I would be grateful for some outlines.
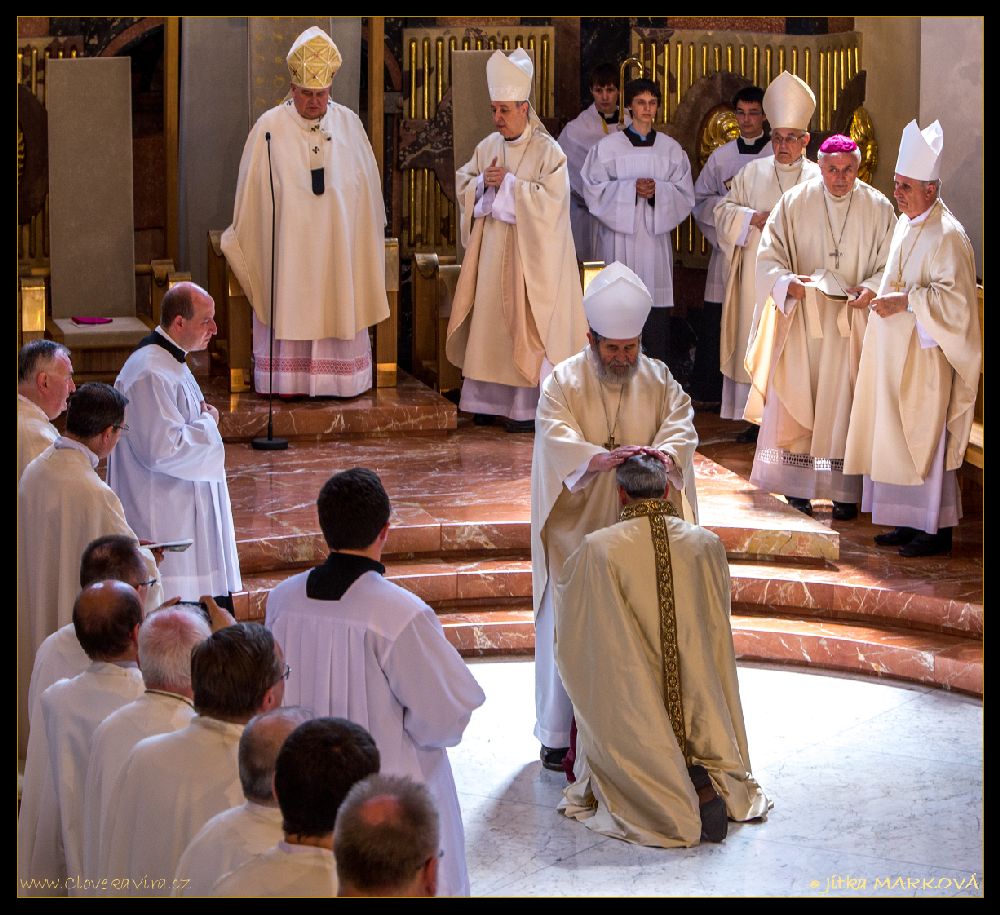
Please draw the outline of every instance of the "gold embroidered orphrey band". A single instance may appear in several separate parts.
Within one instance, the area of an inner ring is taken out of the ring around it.
[[[688,756],[682,697],[674,592],[668,532],[664,515],[680,516],[672,503],[659,499],[650,499],[630,503],[623,508],[620,517],[622,521],[644,516],[649,520],[654,551],[660,623],[660,638],[662,657],[662,677],[663,699],[678,746],[686,760]]]

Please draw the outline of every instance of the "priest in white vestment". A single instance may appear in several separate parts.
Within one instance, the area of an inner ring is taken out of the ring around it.
[[[572,709],[554,664],[552,590],[566,560],[588,533],[613,523],[618,515],[613,470],[630,455],[647,450],[665,462],[673,490],[672,499],[685,518],[697,521],[693,458],[697,442],[690,399],[663,363],[641,354],[641,332],[651,307],[651,297],[640,279],[626,267],[617,263],[605,268],[590,282],[584,302],[590,328],[588,347],[556,368],[545,384],[539,405],[532,468],[531,532],[533,597],[535,614],[536,736],[542,744],[541,757],[546,768],[559,769],[569,743]]]
[[[695,400],[714,403],[721,402],[723,378],[719,370],[719,354],[722,307],[726,284],[727,260],[719,245],[714,215],[715,208],[729,193],[735,175],[752,161],[773,156],[769,130],[765,129],[763,102],[764,92],[757,86],[748,86],[736,92],[732,102],[739,131],[738,137],[720,146],[712,152],[698,176],[694,188],[696,202],[693,216],[703,236],[711,246],[702,310],[697,316],[696,332],[698,337],[692,376],[692,393]]]
[[[485,701],[485,695],[461,657],[447,640],[435,612],[415,595],[386,580],[380,558],[389,529],[390,503],[377,475],[368,469],[357,468],[334,475],[322,488],[318,501],[319,523],[331,552],[324,565],[287,579],[272,590],[267,600],[266,623],[284,647],[292,671],[286,693],[289,702],[305,705],[321,715],[341,716],[368,728],[380,749],[383,773],[407,775],[425,783],[436,798],[442,821],[441,895],[469,895],[462,816],[446,747],[457,746],[474,710]]]
[[[274,790],[281,812],[283,837],[267,851],[242,863],[216,883],[209,895],[217,897],[286,897],[331,898],[337,895],[338,886],[333,848],[333,833],[339,809],[353,785],[380,769],[380,752],[371,735],[357,723],[340,718],[322,717],[299,725],[281,746],[275,766]]]
[[[128,756],[115,793],[106,810],[107,858],[99,864],[100,872],[114,878],[128,877],[118,895],[137,896],[170,896],[180,856],[197,833],[215,814],[241,803],[242,795],[238,772],[237,747],[247,721],[256,714],[281,706],[287,669],[280,648],[266,629],[256,623],[239,623],[215,632],[192,650],[191,671],[196,716],[181,730],[140,740]]]
[[[86,773],[83,806],[84,813],[83,872],[90,876],[110,876],[99,874],[101,861],[107,856],[101,850],[102,840],[107,845],[106,812],[117,789],[122,770],[132,748],[141,740],[154,735],[173,732],[187,725],[194,716],[190,668],[191,652],[194,646],[210,636],[211,631],[204,617],[191,607],[164,607],[147,617],[140,629],[138,639],[138,656],[145,692],[134,701],[109,715],[94,732]]]
[[[963,228],[940,198],[940,164],[944,134],[937,120],[922,131],[913,120],[904,129],[895,170],[894,189],[900,213],[878,296],[872,301],[848,435],[845,470],[864,474],[862,510],[872,512],[872,522],[894,528],[874,538],[880,546],[897,546],[903,556],[927,556],[951,551],[952,531],[961,517],[961,500],[956,475],[969,440],[981,369],[982,342],[977,305],[973,247]]]
[[[17,410],[17,479],[19,483],[26,465],[54,443],[59,433],[51,422],[66,409],[67,399],[75,390],[70,352],[64,345],[48,340],[35,340],[27,343],[20,349],[18,361]]]
[[[653,307],[643,332],[645,353],[667,361],[670,310],[674,304],[672,231],[691,213],[695,200],[690,161],[678,142],[653,127],[661,98],[660,88],[651,80],[639,79],[626,84],[624,102],[633,120],[625,130],[605,138],[592,148],[582,170],[583,193],[597,224],[595,256],[606,263],[621,262],[638,275],[652,296]]]
[[[81,386],[68,407],[66,433],[26,467],[18,488],[17,519],[17,592],[19,752],[27,748],[29,679],[36,651],[50,634],[71,622],[73,605],[80,589],[80,561],[87,546],[102,535],[121,534],[137,542],[117,495],[100,479],[96,469],[100,460],[112,453],[123,433],[127,399],[106,384],[92,383]],[[156,565],[150,552],[144,551],[148,581],[157,579]],[[157,585],[147,597],[153,607],[162,602],[162,591]]]
[[[773,156],[762,156],[740,170],[732,179],[727,194],[714,208],[714,222],[724,282],[719,355],[723,377],[721,418],[742,420],[751,387],[745,364],[748,342],[753,335],[760,309],[756,294],[756,258],[762,231],[770,212],[786,190],[820,176],[819,167],[804,156],[810,137],[808,126],[815,109],[815,98],[808,84],[785,70],[769,84],[763,100],[764,110],[771,128],[770,145],[774,148]],[[740,437],[741,441],[756,442],[758,427],[752,424]]]
[[[143,608],[136,590],[124,582],[106,581],[90,585],[81,592],[74,606],[74,623],[79,640],[92,662],[88,669],[71,680],[60,680],[43,692],[30,734],[18,826],[18,865],[19,895],[81,895],[80,878],[92,878],[83,868],[84,786],[94,731],[107,716],[141,694],[143,687],[136,661],[136,646]],[[32,881],[51,881],[40,886]]]
[[[661,847],[687,846],[725,839],[728,819],[743,821],[766,816],[770,803],[751,773],[730,624],[730,577],[725,550],[716,534],[682,520],[666,496],[667,483],[663,465],[648,455],[636,455],[619,466],[616,476],[621,512],[619,522],[589,534],[565,565],[556,594],[556,653],[559,669],[573,704],[576,723],[574,782],[566,788],[559,809],[597,832],[637,844]]]
[[[486,71],[494,123],[498,129],[478,144],[471,159],[456,174],[460,226],[465,253],[455,291],[447,332],[446,355],[464,373],[460,409],[477,414],[477,422],[489,424],[496,415],[505,419],[508,432],[532,431],[539,384],[553,365],[575,352],[583,342],[586,328],[581,303],[581,287],[569,216],[570,188],[566,156],[541,123],[529,103],[534,67],[523,49],[516,49],[509,57],[499,50],[488,59]]]
[[[108,463],[108,482],[120,498],[130,525],[142,539],[158,542],[192,539],[194,544],[184,552],[169,552],[159,567],[165,592],[192,601],[209,594],[228,604],[229,594],[242,588],[225,464],[225,446],[218,427],[219,411],[207,401],[185,361],[188,352],[205,350],[217,331],[214,300],[201,288],[186,281],[170,288],[161,302],[161,323],[139,345],[126,362],[114,384],[131,402],[128,434]]]
[[[298,726],[313,717],[308,710],[293,706],[274,709],[250,720],[240,739],[238,757],[240,782],[245,800],[243,804],[221,812],[208,821],[187,846],[179,860],[171,895],[191,897],[208,896],[219,879],[252,858],[267,851],[282,839],[282,815],[273,789],[276,760],[285,740]]]
[[[269,378],[273,367],[275,394],[353,397],[372,386],[372,361],[368,328],[390,316],[385,286],[384,226],[386,221],[381,182],[374,154],[360,119],[351,109],[329,100],[329,88],[342,60],[336,45],[320,28],[310,27],[295,40],[286,59],[291,79],[290,98],[261,115],[247,138],[240,165],[232,225],[222,234],[221,248],[253,308],[254,389],[261,394],[270,391]],[[270,349],[272,280],[274,292],[274,355]],[[276,271],[272,279],[272,244]],[[275,197],[272,205],[271,174]]]
[[[835,134],[821,145],[819,159],[821,177],[793,187],[779,201],[765,223],[757,259],[757,301],[764,304],[746,357],[752,388],[744,416],[761,425],[750,481],[765,491],[784,494],[791,506],[812,515],[811,499],[832,499],[834,521],[855,518],[861,493],[861,476],[844,474],[843,465],[848,425],[869,306],[880,285],[896,220],[892,204],[878,191],[856,178],[861,152],[850,138]]]
[[[596,227],[584,197],[581,170],[591,148],[607,136],[624,128],[632,120],[628,117],[624,124],[619,123],[619,101],[618,72],[612,64],[602,63],[592,70],[588,87],[594,102],[575,118],[568,122],[556,140],[566,156],[571,191],[570,218],[577,260],[582,263],[594,259],[594,235]]]

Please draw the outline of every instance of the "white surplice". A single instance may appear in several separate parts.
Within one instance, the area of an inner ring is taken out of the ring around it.
[[[185,553],[168,552],[158,569],[165,594],[195,601],[202,595],[222,595],[242,589],[225,465],[225,447],[216,421],[200,409],[205,397],[189,368],[160,345],[146,345],[136,350],[123,366],[114,386],[130,399],[126,414],[129,428],[108,460],[108,482],[120,498],[131,527],[142,539],[156,542],[191,538],[195,542]]]
[[[123,770],[117,793],[113,795],[107,810],[108,855],[99,870],[115,877],[129,877],[129,885],[119,894],[131,896],[168,896],[172,892],[174,875],[184,849],[209,819],[244,800],[238,776],[238,743],[245,726],[198,715],[182,730],[143,739],[131,752]]]
[[[139,741],[151,736],[175,731],[187,725],[195,715],[191,702],[179,695],[149,690],[132,702],[108,716],[95,731],[86,772],[84,807],[83,869],[85,874],[94,877],[111,876],[100,872],[101,861],[106,860],[108,838],[105,821],[112,795],[118,790],[121,773],[130,752]],[[102,841],[105,849],[102,854]]]
[[[594,255],[608,264],[617,261],[626,265],[639,276],[652,296],[654,307],[672,307],[674,303],[672,230],[689,215],[695,203],[690,163],[680,144],[665,134],[657,132],[652,147],[634,147],[624,131],[600,141],[589,153],[581,173],[584,193],[591,213],[598,222]],[[639,177],[655,179],[655,203],[636,196],[636,181]]]
[[[367,728],[379,747],[383,774],[406,775],[425,783],[435,798],[441,822],[441,846],[445,853],[439,871],[439,895],[469,895],[461,811],[446,747],[458,745],[473,711],[485,701],[485,695],[457,651],[449,643],[433,610],[418,597],[390,582],[375,571],[367,571],[356,579],[340,600],[313,600],[306,595],[307,572],[290,578],[272,590],[267,601],[266,624],[282,647],[292,671],[286,686],[285,703],[311,708],[319,715],[342,716]]]
[[[40,698],[39,712],[32,724],[18,826],[18,877],[23,880],[38,878],[89,877],[82,865],[84,786],[94,730],[107,716],[142,693],[143,686],[138,667],[94,661],[87,670],[71,680],[61,680],[47,689]],[[65,886],[59,891],[42,893],[48,895],[76,895],[77,886]]]
[[[335,858],[331,850],[314,846],[293,845],[281,840],[272,848],[246,862],[224,877],[214,886],[209,895],[217,897],[268,898],[278,897],[325,898],[337,897],[338,889]]]
[[[17,479],[19,483],[26,466],[54,442],[60,435],[41,408],[19,393],[17,399],[17,435],[16,439],[17,457]]]
[[[607,136],[622,129],[616,114],[612,123],[608,123],[598,111],[595,103],[591,105],[567,123],[558,137],[557,142],[566,155],[571,189],[570,217],[577,258],[580,262],[592,260],[594,256],[593,238],[595,230],[594,220],[590,213],[584,196],[581,175],[581,169],[591,148]],[[632,120],[626,116],[626,124]]]
[[[206,823],[186,848],[179,861],[171,895],[188,897],[209,896],[214,886],[221,878],[251,859],[269,850],[283,838],[282,815],[279,806],[267,806],[247,800],[241,805],[219,813]]]
[[[69,679],[83,672],[92,663],[78,641],[74,625],[70,622],[45,638],[36,652],[29,685],[28,698],[29,717],[33,718],[41,695],[47,688],[61,679]]]

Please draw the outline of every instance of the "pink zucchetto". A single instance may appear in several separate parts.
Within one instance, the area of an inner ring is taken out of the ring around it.
[[[818,151],[823,154],[846,153],[855,153],[858,149],[857,144],[847,136],[838,134],[832,136],[825,140]]]

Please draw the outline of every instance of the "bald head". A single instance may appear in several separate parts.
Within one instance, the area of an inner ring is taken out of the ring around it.
[[[214,320],[215,304],[211,296],[201,287],[191,282],[182,282],[174,285],[167,291],[161,303],[161,327],[177,345],[186,351],[198,351],[206,349],[211,339],[218,330]]]
[[[315,717],[311,710],[298,706],[290,706],[275,709],[253,718],[248,723],[240,739],[238,758],[240,779],[243,792],[247,800],[263,805],[277,807],[277,801],[273,793],[274,770],[278,755],[287,737],[301,724]]]
[[[73,610],[73,622],[78,641],[90,659],[94,661],[136,660],[136,644],[139,627],[142,621],[142,606],[137,592],[132,586],[120,581],[104,581],[86,586],[76,599]]]
[[[180,606],[161,609],[150,615],[141,626],[138,638],[138,656],[144,682],[148,689],[155,689],[178,694],[188,698],[192,698],[191,673],[191,650],[199,643],[211,635],[211,629],[201,614],[189,608]]]

